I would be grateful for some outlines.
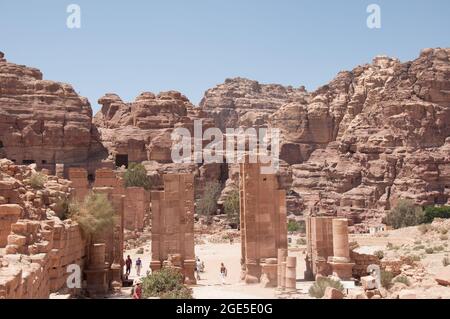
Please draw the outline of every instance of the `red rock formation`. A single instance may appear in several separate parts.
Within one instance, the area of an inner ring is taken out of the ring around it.
[[[448,172],[450,168],[450,68],[450,49],[428,49],[423,51],[418,59],[405,63],[384,57],[375,58],[372,64],[358,67],[350,72],[342,73],[328,85],[311,94],[311,102],[290,108],[302,110],[292,114],[305,124],[296,128],[283,121],[277,121],[278,117],[290,117],[285,114],[273,114],[272,125],[281,125],[288,141],[302,145],[305,141],[302,137],[323,136],[319,140],[310,139],[308,144],[317,150],[300,159],[305,163],[293,166],[293,187],[304,197],[310,206],[328,213],[351,217],[356,222],[375,216],[380,216],[399,198],[411,198],[421,205],[444,204],[450,202],[450,181]],[[310,114],[321,113],[320,120],[315,123],[310,121]],[[321,131],[322,135],[311,132]]]
[[[268,117],[288,102],[303,101],[307,95],[306,90],[302,87],[297,89],[276,84],[261,84],[256,81],[240,78],[228,79],[224,83],[206,91],[205,95],[200,104],[206,114],[215,120],[215,125],[223,130],[226,128],[247,127],[258,127],[266,125]]]
[[[41,72],[36,69],[7,62],[3,57],[3,52],[0,56],[0,156],[9,158],[18,164],[26,164],[35,163],[40,167],[48,168],[53,170],[56,163],[83,165],[105,155],[104,149],[99,142],[95,126],[92,125],[92,110],[87,99],[79,96],[70,85],[51,81],[44,80]]]

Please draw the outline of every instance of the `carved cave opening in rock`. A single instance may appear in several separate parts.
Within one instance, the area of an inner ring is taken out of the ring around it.
[[[115,159],[115,163],[116,167],[120,167],[125,166],[125,168],[128,168],[128,163],[129,165],[128,159],[128,155],[126,154],[117,154]]]
[[[26,165],[35,164],[35,160],[31,160],[27,159],[29,160],[23,160],[23,164]]]

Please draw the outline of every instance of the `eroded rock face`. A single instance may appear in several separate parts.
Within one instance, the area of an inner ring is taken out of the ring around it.
[[[450,49],[424,49],[416,60],[404,63],[384,56],[376,57],[371,64],[359,66],[352,70],[339,73],[330,83],[310,93],[300,89],[285,88],[277,85],[262,85],[257,82],[243,79],[231,79],[213,89],[207,91],[201,105],[221,128],[228,127],[268,126],[280,129],[282,137],[280,158],[289,164],[292,172],[292,188],[301,198],[302,206],[315,212],[348,217],[357,222],[373,218],[378,219],[400,198],[410,198],[420,205],[442,204],[450,202],[449,170],[450,102]]]
[[[288,102],[303,101],[307,96],[306,90],[302,87],[297,89],[276,84],[260,84],[259,82],[241,78],[236,78],[232,79],[227,79],[224,83],[206,91],[200,105],[208,116],[214,119],[216,126],[223,130],[227,128],[247,127],[252,127],[257,128],[266,126],[267,121],[269,116],[279,109],[280,107]]]
[[[427,49],[422,52],[419,58],[411,62],[401,63],[397,60],[384,57],[375,58],[372,64],[358,67],[350,72],[342,73],[328,85],[311,94],[311,102],[306,105],[288,106],[296,111],[291,113],[303,124],[296,127],[285,121],[276,121],[280,117],[290,117],[285,114],[280,115],[276,113],[272,116],[272,125],[280,125],[288,142],[302,146],[306,138],[311,136],[308,145],[315,149],[311,154],[300,159],[304,163],[293,166],[293,188],[304,196],[309,206],[316,210],[352,218],[356,222],[373,217],[379,217],[400,198],[410,198],[420,205],[444,204],[450,202],[450,180],[448,174],[450,163],[449,141],[450,127],[450,49]],[[320,123],[310,122],[310,113],[319,114]],[[318,135],[313,133],[316,129],[323,132]]]
[[[102,106],[101,111],[95,115],[94,122],[101,134],[101,140],[108,149],[110,154],[115,158],[118,165],[122,164],[118,157],[126,158],[127,162],[157,161],[163,163],[171,163],[171,149],[172,145],[171,134],[176,127],[193,128],[193,119],[199,116],[198,112],[186,97],[179,92],[169,91],[156,95],[149,92],[143,93],[130,103],[125,103],[116,94],[107,94],[98,100]]]
[[[44,80],[41,72],[36,69],[7,62],[1,53],[0,63],[0,156],[9,158],[18,164],[25,164],[36,163],[38,167],[51,168],[57,163],[72,164],[85,164],[106,154],[103,147],[99,142],[95,126],[92,125],[92,110],[87,99],[79,96],[70,85],[51,81]]]
[[[162,173],[184,171],[195,174],[200,190],[208,180],[225,180],[229,177],[233,182],[233,165],[177,165],[172,163],[171,154],[172,143],[171,134],[174,128],[183,127],[193,131],[193,120],[203,119],[203,129],[213,126],[221,128],[275,127],[281,130],[281,157],[282,162],[281,183],[293,192],[291,210],[298,209],[348,217],[356,223],[372,218],[379,219],[400,198],[410,198],[420,205],[450,203],[450,49],[425,49],[416,60],[404,63],[387,57],[376,57],[373,62],[339,74],[330,83],[310,93],[303,88],[284,87],[280,85],[264,84],[242,78],[230,79],[206,92],[199,108],[194,107],[182,93],[173,91],[157,94],[144,92],[131,103],[123,102],[116,94],[107,94],[98,101],[103,106],[91,125],[91,110],[88,101],[78,96],[69,85],[42,80],[42,75],[38,70],[9,63],[0,55],[0,143],[2,155],[18,162],[36,161],[39,166],[61,162],[84,165],[94,160],[114,159],[118,167],[131,162],[147,161],[146,167],[158,186]]]

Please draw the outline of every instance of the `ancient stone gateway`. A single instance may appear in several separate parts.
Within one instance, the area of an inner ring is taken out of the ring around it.
[[[254,283],[259,282],[262,276],[269,281],[265,286],[277,286],[277,268],[270,265],[277,265],[278,249],[287,249],[287,228],[286,205],[286,197],[285,190],[281,190],[278,185],[277,176],[274,174],[262,174],[260,169],[264,166],[259,163],[250,163],[247,162],[240,164],[240,181],[239,186],[240,190],[241,246],[243,274],[242,278],[247,283]]]
[[[152,255],[151,268],[152,272],[157,271],[164,266],[174,267],[180,269],[185,278],[186,284],[195,284],[196,280],[194,274],[195,262],[194,239],[194,176],[191,174],[172,174],[168,175],[164,175],[164,191],[155,191],[151,193],[152,213]]]

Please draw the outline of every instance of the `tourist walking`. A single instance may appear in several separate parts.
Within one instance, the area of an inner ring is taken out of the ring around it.
[[[142,264],[142,262],[140,258],[138,256],[138,258],[135,263],[136,267],[136,271],[138,278],[140,275]]]
[[[126,274],[129,275],[131,271],[132,261],[130,257],[130,255],[128,255],[126,261],[125,260],[126,270]]]
[[[220,275],[222,283],[222,285],[226,284],[227,270],[224,264],[225,263],[221,263],[220,271]]]

